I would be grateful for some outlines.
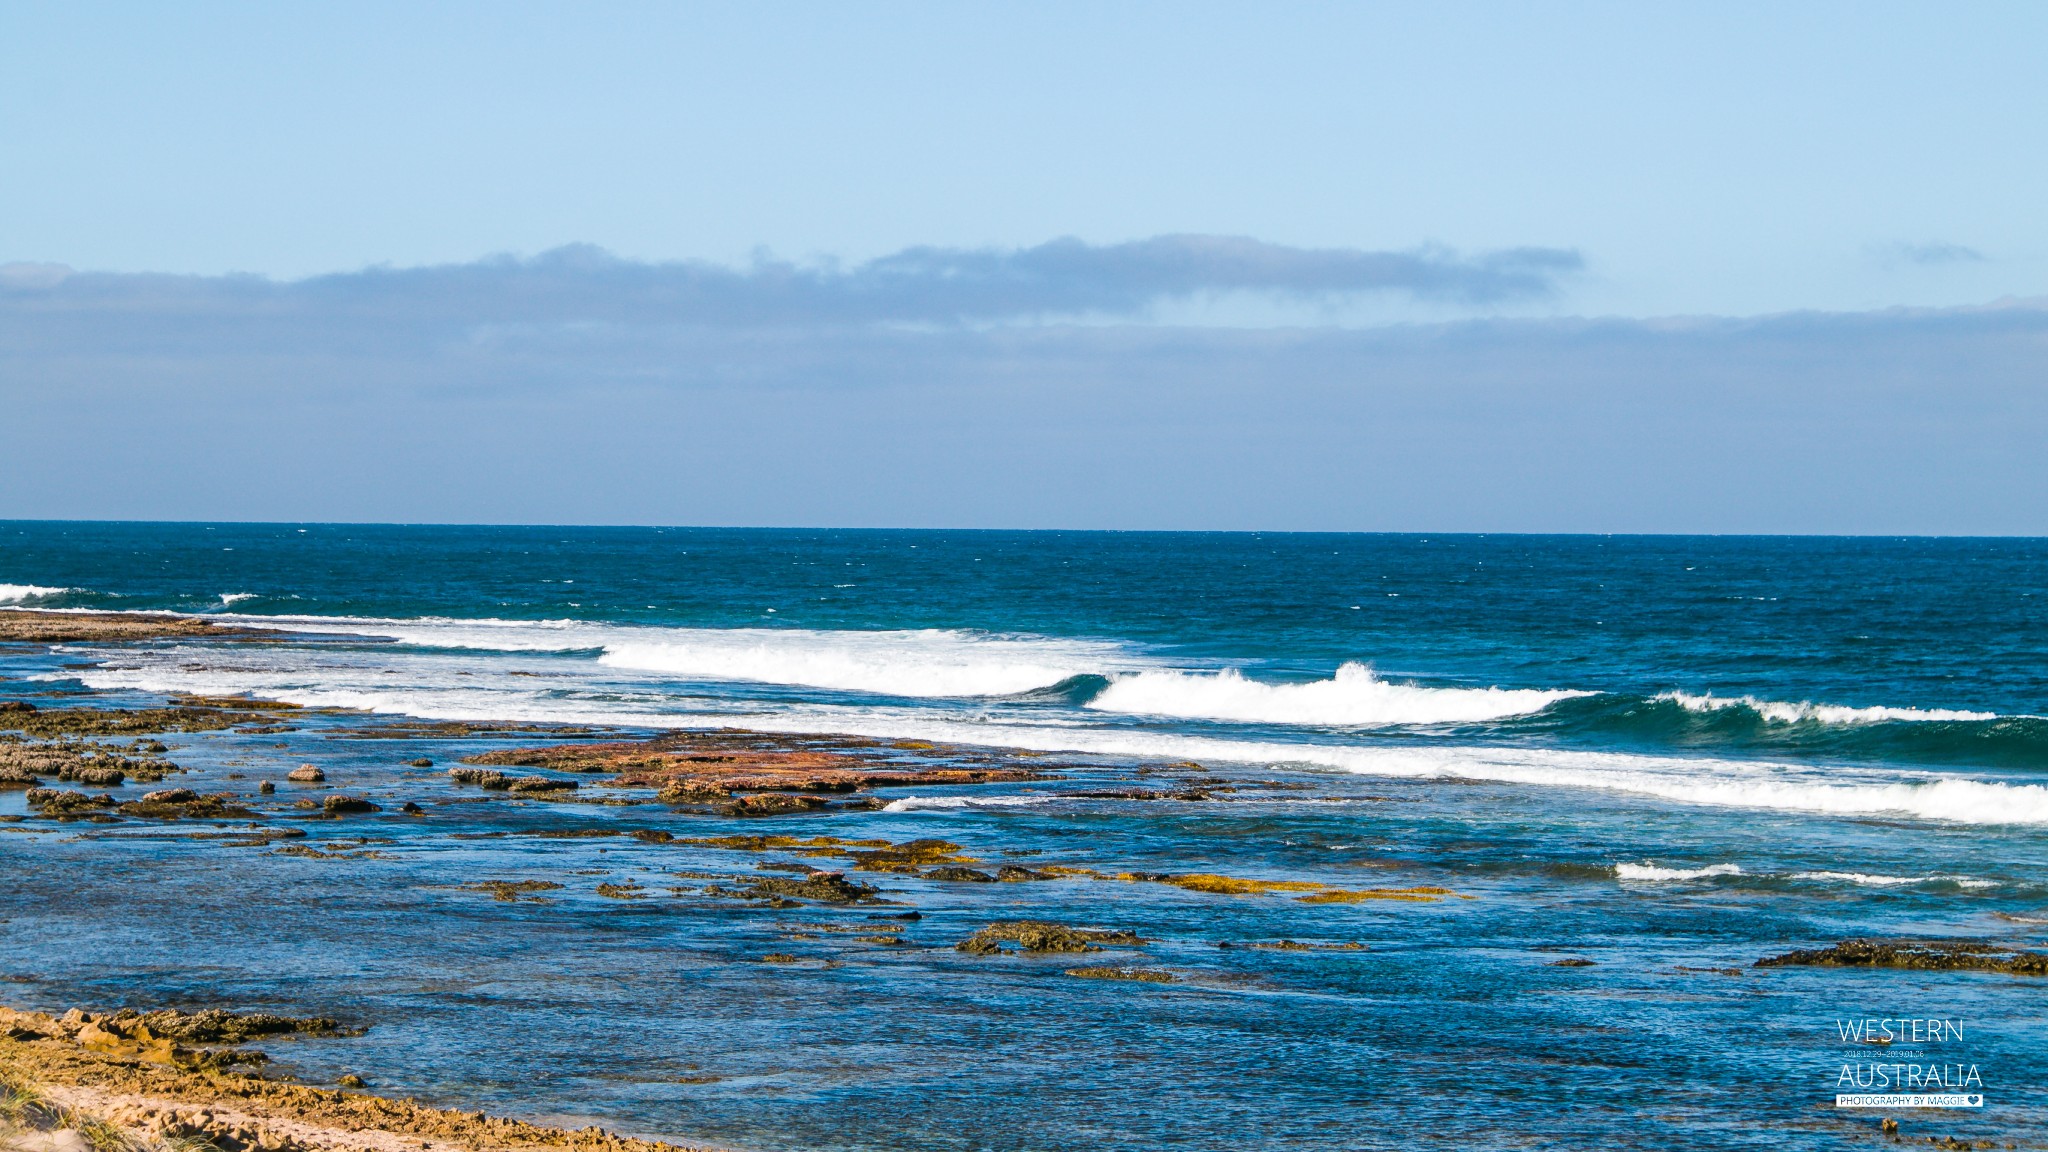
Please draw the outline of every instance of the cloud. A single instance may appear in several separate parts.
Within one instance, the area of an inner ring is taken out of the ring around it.
[[[623,260],[591,246],[566,246],[529,259],[497,258],[468,264],[406,269],[380,268],[282,283],[260,278],[58,273],[43,265],[0,276],[0,296],[49,315],[178,313],[195,322],[231,317],[250,324],[294,325],[305,319],[373,318],[397,324],[679,324],[730,328],[894,324],[953,325],[1083,316],[1136,317],[1158,304],[1209,294],[1240,292],[1310,300],[1384,293],[1455,304],[1482,305],[1550,296],[1584,263],[1575,251],[1523,247],[1468,256],[1435,247],[1403,252],[1295,248],[1236,237],[1171,235],[1107,246],[1067,238],[1020,250],[916,247],[849,267],[826,263],[804,265],[763,257],[742,268],[699,262],[647,263]]]
[[[1957,244],[1937,242],[1915,244],[1899,242],[1873,247],[1872,254],[1887,267],[1906,265],[1933,267],[1986,262],[1988,258],[1978,250]]]
[[[720,524],[1595,531],[2048,533],[2048,307],[2029,305],[1679,320],[1494,319],[1372,328],[1185,327],[1154,323],[960,323],[961,317],[1040,318],[1054,308],[1095,313],[1185,290],[1471,292],[1487,258],[1404,263],[1238,242],[1165,241],[1103,247],[1057,244],[1003,254],[919,248],[849,269],[635,264],[585,249],[437,269],[383,270],[303,281],[91,274],[0,279],[0,502],[12,516]]]

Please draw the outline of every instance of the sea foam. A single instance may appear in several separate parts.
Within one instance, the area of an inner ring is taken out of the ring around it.
[[[1627,881],[1662,882],[1690,880],[1744,874],[1740,866],[1730,863],[1719,864],[1690,869],[1662,867],[1647,863],[1620,863],[1614,866],[1617,878]]]
[[[1104,663],[1126,664],[1130,661],[1113,646],[1042,638],[1007,637],[948,630],[845,632],[754,629],[671,631],[661,640],[607,645],[600,662],[611,667],[655,672],[694,679],[755,681],[907,697],[963,697],[1012,695],[1048,687],[1073,677],[1104,670]]]
[[[767,683],[915,698],[1005,696],[1049,687],[1078,675],[1113,673],[1143,663],[1115,643],[957,630],[832,630],[753,628],[717,629],[608,625],[566,620],[533,621],[427,618],[401,620],[351,617],[220,616],[323,633],[374,636],[422,647],[512,652],[596,652],[605,667],[693,680]]]
[[[1783,724],[1807,722],[1837,725],[1901,722],[1983,721],[1998,719],[1997,713],[1932,709],[1888,707],[1856,707],[1800,702],[1784,702],[1764,700],[1753,696],[1721,697],[1666,691],[1654,699],[1675,703],[1693,712],[1706,713],[1728,710],[1747,710],[1769,722]]]
[[[1000,701],[978,702],[970,715],[952,703],[916,701],[915,691],[987,691],[1058,680],[1072,668],[1098,666],[1113,653],[1026,639],[1008,644],[977,634],[917,633],[832,634],[790,630],[790,649],[770,649],[782,668],[755,668],[756,675],[825,675],[786,664],[815,658],[817,638],[856,639],[844,663],[870,692],[883,676],[902,702],[776,701],[675,692],[655,678],[607,667],[597,660],[547,661],[540,665],[567,674],[543,680],[489,671],[457,652],[398,652],[382,646],[356,654],[322,644],[317,652],[282,646],[235,652],[233,665],[214,662],[200,644],[124,653],[123,667],[68,671],[92,687],[217,694],[248,691],[296,703],[350,706],[438,719],[501,719],[666,727],[711,724],[796,732],[823,732],[1137,758],[1291,765],[1378,777],[1464,780],[1543,789],[1576,789],[1641,800],[1727,809],[1778,810],[1847,817],[1886,816],[1987,825],[2048,825],[2048,786],[1952,773],[1493,744],[1371,744],[1322,739],[1296,741],[1131,729],[1097,709],[1004,716]],[[549,631],[554,649],[583,649],[603,628],[541,629],[523,625],[498,630],[508,647],[532,651]],[[729,638],[712,662],[692,664],[704,675],[742,674],[750,637]],[[920,671],[916,662],[949,651],[954,663]],[[677,629],[640,629],[673,644]],[[484,632],[467,623],[439,637]],[[381,634],[379,629],[336,625],[333,629]]]
[[[1362,663],[1345,663],[1331,679],[1302,683],[1267,683],[1250,680],[1234,668],[1211,673],[1172,671],[1143,671],[1118,677],[1085,706],[1102,711],[1253,723],[1332,726],[1420,725],[1485,721],[1537,712],[1557,701],[1587,693],[1499,688],[1435,688],[1387,682]]]

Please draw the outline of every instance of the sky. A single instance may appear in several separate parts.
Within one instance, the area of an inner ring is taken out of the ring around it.
[[[27,517],[1265,529],[2048,533],[2048,246],[2048,8],[2035,4],[458,4],[15,4],[0,5],[0,401],[16,429],[0,462],[0,506]]]

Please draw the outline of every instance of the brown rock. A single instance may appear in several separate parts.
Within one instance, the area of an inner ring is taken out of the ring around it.
[[[955,946],[957,950],[976,955],[988,955],[1004,951],[1009,944],[1024,952],[1080,952],[1099,951],[1102,944],[1138,946],[1147,942],[1133,932],[1118,930],[1081,929],[1044,921],[1014,921],[991,924]]]
[[[324,771],[313,764],[303,764],[287,773],[287,779],[294,782],[311,783],[323,782],[326,778]]]
[[[579,786],[576,781],[540,776],[530,776],[511,780],[506,786],[510,791],[517,793],[533,793],[576,790]]]

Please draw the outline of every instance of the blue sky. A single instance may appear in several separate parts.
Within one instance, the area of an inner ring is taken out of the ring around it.
[[[14,3],[0,15],[0,389],[25,430],[148,412],[89,480],[58,481],[42,448],[0,462],[0,483],[22,515],[1219,527],[2048,532],[2048,473],[2018,450],[2048,432],[2039,318],[2048,287],[2048,8],[2039,5],[569,4],[122,5]],[[673,464],[562,470],[515,496],[460,428],[492,428],[503,444],[597,444],[622,423],[655,444],[715,444],[720,480]],[[812,418],[949,447],[926,469],[819,433],[820,470],[757,468]],[[182,451],[239,419],[324,432],[319,449],[275,457],[248,440]],[[436,448],[350,436],[400,411],[446,426]],[[1205,454],[1236,479],[1205,487],[1159,464]],[[1066,478],[1021,491],[1007,479],[1033,462]],[[436,485],[388,480],[426,451]],[[1254,412],[1269,456],[1230,443]],[[1745,398],[1709,419],[1694,404],[1719,389]],[[1804,460],[1780,440],[1795,425],[1817,446]],[[1663,428],[1685,449],[1642,454]]]

